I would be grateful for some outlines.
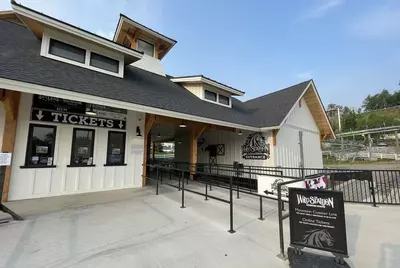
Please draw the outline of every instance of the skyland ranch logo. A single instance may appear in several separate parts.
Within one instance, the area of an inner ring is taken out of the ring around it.
[[[324,208],[328,206],[329,207],[334,208],[334,202],[333,197],[327,198],[322,198],[315,196],[306,197],[302,195],[298,194],[297,195],[297,200],[298,204],[304,204],[307,206],[315,207],[319,207]]]
[[[270,151],[269,144],[267,144],[265,138],[262,134],[261,132],[254,132],[256,133],[249,134],[249,135],[246,140],[244,145],[242,145],[242,156],[244,159],[267,160],[270,156]]]

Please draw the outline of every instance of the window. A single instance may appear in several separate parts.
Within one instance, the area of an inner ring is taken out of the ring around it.
[[[219,103],[226,105],[230,105],[230,98],[222,95],[219,95]]]
[[[217,100],[217,94],[213,92],[206,90],[205,91],[205,99],[216,102]]]
[[[116,73],[118,73],[119,69],[119,61],[110,58],[93,52],[91,52],[90,65],[101,69]]]
[[[50,39],[49,52],[50,54],[81,63],[85,63],[85,58],[86,50],[67,44],[53,39]]]
[[[56,139],[56,126],[39,125],[35,124],[30,124],[29,129],[27,149],[25,165],[28,166],[52,166],[53,164],[55,137]]]
[[[153,57],[154,55],[154,45],[150,43],[140,39],[138,39],[137,50],[143,52],[147,55]]]
[[[82,129],[74,128],[73,133],[72,147],[71,156],[71,161],[70,166],[89,166],[93,165],[94,138],[94,130],[86,129]]]
[[[126,133],[124,132],[108,131],[108,135],[107,156],[106,165],[124,165],[125,163],[125,147]]]

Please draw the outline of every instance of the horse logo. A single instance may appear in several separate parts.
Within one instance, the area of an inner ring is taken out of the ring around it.
[[[242,155],[244,159],[259,159],[264,160],[268,159],[270,155],[270,151],[269,144],[266,143],[266,139],[265,138],[261,132],[254,132],[256,133],[249,134],[245,142],[242,146]]]
[[[320,230],[317,229],[313,230],[307,231],[308,234],[304,235],[303,238],[303,243],[304,243],[310,246],[322,248],[327,247],[325,246],[331,247],[333,246],[335,241],[334,239],[327,230]]]

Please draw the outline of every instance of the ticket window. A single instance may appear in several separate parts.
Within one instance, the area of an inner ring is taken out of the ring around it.
[[[126,136],[126,132],[108,131],[108,136],[107,153],[106,166],[115,165],[125,165],[125,152]]]
[[[56,126],[45,125],[33,124],[29,124],[29,130],[27,146],[25,164],[26,167],[38,167],[53,166],[54,154],[55,143],[56,135]]]
[[[94,145],[95,131],[92,129],[86,129],[74,128],[73,133],[72,145],[71,152],[71,158],[70,167],[77,166],[94,166],[93,161]]]

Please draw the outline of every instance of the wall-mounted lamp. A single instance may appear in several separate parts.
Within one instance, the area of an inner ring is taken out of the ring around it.
[[[185,122],[184,121],[183,119],[181,123],[179,126],[181,128],[185,128],[186,126]]]
[[[140,128],[138,125],[136,129],[137,135],[137,136],[142,137]]]
[[[90,110],[86,111],[86,115],[96,116],[96,112],[94,112],[92,104],[91,104],[89,109]]]

